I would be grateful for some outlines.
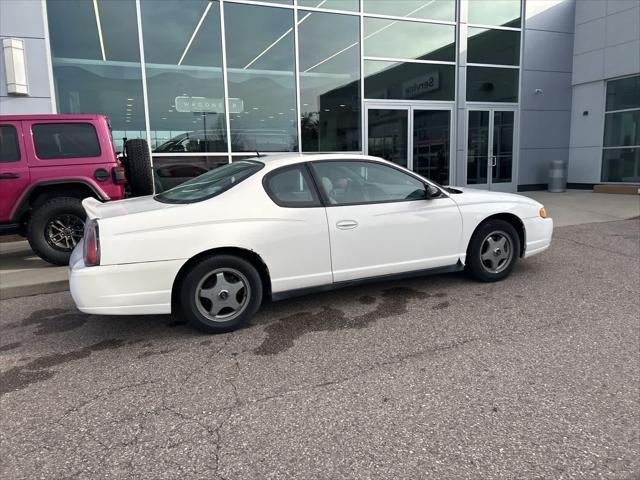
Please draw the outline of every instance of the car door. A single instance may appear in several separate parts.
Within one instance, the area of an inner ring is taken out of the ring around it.
[[[443,194],[437,198],[426,198],[425,185],[421,180],[401,170],[380,162],[368,161],[333,161],[312,162],[315,178],[325,198],[330,238],[333,278],[335,282],[455,265],[460,257],[462,221],[458,207],[449,197]]]
[[[2,121],[0,124],[0,222],[10,222],[12,213],[15,209],[18,202],[29,185],[30,175],[24,145],[22,132],[20,122]]]

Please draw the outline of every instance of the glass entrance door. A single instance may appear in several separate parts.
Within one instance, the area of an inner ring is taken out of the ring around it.
[[[515,110],[493,108],[472,110],[468,111],[466,161],[466,184],[478,188],[503,191],[515,191],[514,174],[514,150]]]
[[[450,108],[431,108],[421,105],[391,104],[368,104],[366,110],[366,154],[377,156],[413,170],[423,176],[445,185],[450,184],[450,153],[452,112]]]

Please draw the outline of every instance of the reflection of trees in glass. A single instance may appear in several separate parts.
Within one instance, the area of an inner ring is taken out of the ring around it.
[[[302,141],[303,145],[317,145],[319,142],[319,112],[303,112],[301,115],[301,129]]]

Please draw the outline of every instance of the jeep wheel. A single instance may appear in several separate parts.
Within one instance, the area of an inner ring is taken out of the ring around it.
[[[142,139],[134,139],[126,141],[126,154],[125,167],[127,179],[129,185],[133,196],[143,196],[153,194],[153,178],[149,150],[147,142]]]
[[[58,197],[49,200],[35,209],[28,226],[27,237],[29,243],[34,252],[47,262],[57,265],[67,265],[72,251],[82,238],[84,231],[84,223],[86,215],[79,199],[68,197]]]

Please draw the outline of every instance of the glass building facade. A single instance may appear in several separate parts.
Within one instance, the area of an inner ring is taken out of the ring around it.
[[[100,113],[109,116],[117,151],[128,138],[147,138],[152,150],[157,190],[165,189],[215,166],[260,152],[360,152],[384,157],[444,184],[463,179],[469,184],[514,190],[521,53],[521,0],[168,0],[46,0],[56,101],[58,113]],[[456,125],[467,124],[464,155],[456,151]]]

